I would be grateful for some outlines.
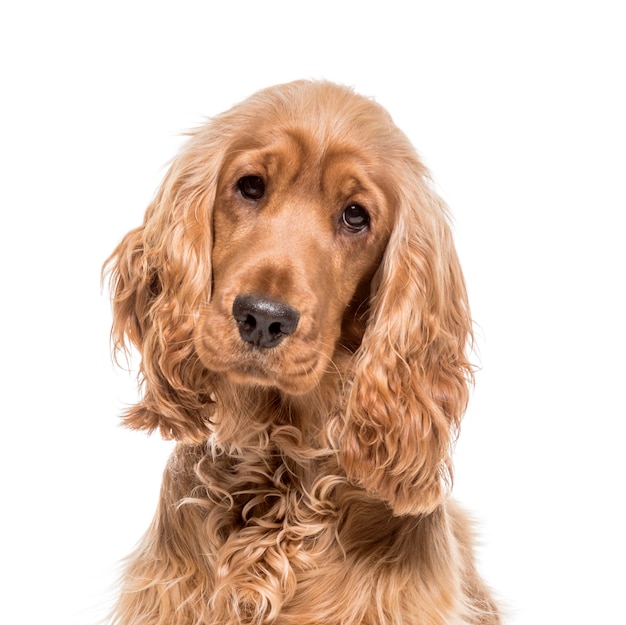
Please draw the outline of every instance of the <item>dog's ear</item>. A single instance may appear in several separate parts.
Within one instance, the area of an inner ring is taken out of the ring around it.
[[[468,385],[474,376],[465,351],[472,337],[472,328],[464,281],[448,224],[445,206],[431,188],[423,166],[416,160],[405,163],[395,194],[396,222],[373,288],[369,318],[361,346],[355,356],[353,383],[349,393],[341,443],[342,462],[349,478],[384,499],[397,514],[417,514],[432,511],[440,502],[452,478],[450,449],[468,400]]]
[[[109,275],[113,306],[112,339],[116,352],[127,350],[133,345],[142,358],[139,368],[143,389],[143,399],[124,414],[124,421],[131,428],[152,431],[158,428],[164,437],[189,441],[202,441],[209,433],[208,422],[212,409],[210,374],[202,366],[193,348],[192,335],[197,308],[209,300],[211,288],[211,252],[212,210],[222,153],[214,126],[209,124],[192,135],[187,145],[173,162],[154,200],[148,208],[142,226],[128,233],[105,263],[103,275]]]

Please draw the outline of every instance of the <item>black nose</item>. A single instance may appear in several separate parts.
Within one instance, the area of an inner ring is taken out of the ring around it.
[[[284,337],[293,333],[298,325],[300,315],[298,311],[287,305],[270,299],[266,299],[255,295],[239,295],[234,299],[232,313],[238,325],[241,338],[257,347],[264,347],[269,348],[278,345]]]

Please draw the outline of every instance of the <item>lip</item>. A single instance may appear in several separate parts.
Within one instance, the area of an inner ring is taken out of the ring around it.
[[[306,367],[298,367],[297,371],[287,367],[287,374],[283,367],[277,368],[251,360],[245,359],[230,363],[223,372],[236,382],[248,384],[256,384],[266,387],[276,388],[286,394],[295,396],[307,393],[319,383],[319,360]]]

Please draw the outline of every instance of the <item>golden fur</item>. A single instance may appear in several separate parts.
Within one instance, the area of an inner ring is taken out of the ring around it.
[[[263,90],[195,131],[174,161],[141,226],[127,234],[109,259],[114,311],[113,337],[117,350],[134,345],[141,355],[142,400],[124,415],[125,424],[179,441],[164,473],[161,497],[154,521],[128,562],[113,622],[122,625],[313,625],[499,624],[498,610],[474,568],[470,524],[449,496],[452,474],[450,450],[467,403],[472,370],[466,354],[472,331],[466,292],[443,205],[429,184],[428,174],[411,145],[379,105],[336,84],[301,81]],[[277,334],[275,345],[244,336],[242,326],[256,324],[257,317],[235,318],[236,300],[242,294],[296,312],[297,327]]]

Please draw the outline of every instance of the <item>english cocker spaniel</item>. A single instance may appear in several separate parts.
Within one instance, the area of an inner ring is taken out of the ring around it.
[[[122,625],[448,625],[500,623],[499,611],[475,568],[470,523],[449,496],[452,474],[450,451],[467,403],[472,371],[466,352],[472,331],[464,281],[454,248],[444,206],[429,184],[428,173],[409,142],[380,105],[332,83],[300,81],[263,90],[196,130],[172,164],[141,225],[127,234],[106,263],[113,296],[113,339],[117,351],[134,346],[141,355],[142,400],[124,414],[125,425],[178,441],[165,471],[158,510],[150,527],[127,564],[113,622]]]

